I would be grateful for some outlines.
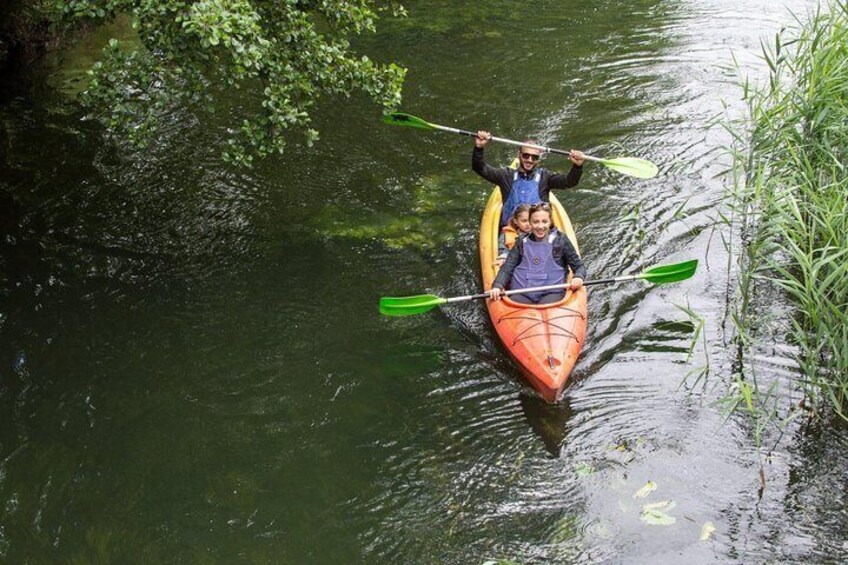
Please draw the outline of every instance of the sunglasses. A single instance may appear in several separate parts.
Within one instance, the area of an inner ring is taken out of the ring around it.
[[[522,152],[521,155],[522,158],[534,161],[534,162],[539,160],[541,155]]]

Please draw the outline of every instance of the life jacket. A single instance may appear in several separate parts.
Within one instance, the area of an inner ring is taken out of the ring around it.
[[[501,232],[504,236],[504,243],[506,248],[510,250],[514,247],[515,243],[519,236],[518,232],[512,225],[508,224],[502,228]]]
[[[561,253],[561,246],[555,244],[559,235],[557,230],[553,230],[544,241],[535,241],[528,237],[522,239],[522,260],[513,272],[510,284],[511,289],[517,289],[560,284],[565,282],[567,273],[564,267],[554,259],[555,248]],[[524,295],[536,303],[546,294],[561,291],[556,290],[530,293]]]
[[[512,216],[516,207],[521,204],[525,204],[532,205],[541,202],[541,197],[539,191],[539,187],[543,169],[539,168],[535,172],[532,178],[526,179],[521,177],[518,170],[514,171],[513,178],[512,188],[506,202],[503,204],[500,225],[504,226],[508,224],[509,220]]]

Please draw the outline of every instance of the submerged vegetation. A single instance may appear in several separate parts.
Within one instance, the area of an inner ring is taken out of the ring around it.
[[[734,152],[734,183],[727,196],[732,213],[728,216],[741,235],[743,246],[737,300],[732,316],[736,326],[740,357],[756,343],[757,336],[767,331],[762,327],[764,298],[778,292],[791,299],[794,309],[784,331],[797,350],[801,378],[796,383],[805,395],[805,406],[821,417],[831,410],[848,420],[848,231],[848,175],[846,169],[848,142],[848,1],[833,0],[826,11],[818,11],[789,36],[786,31],[776,36],[774,45],[763,49],[771,73],[768,83],[758,87],[744,84],[750,114],[745,133],[735,132],[746,150]],[[749,360],[740,365],[754,376],[743,386],[757,388],[756,371]],[[767,392],[747,389],[746,398],[772,398],[772,384]],[[773,413],[773,402],[765,402],[771,407],[764,412]]]
[[[408,189],[407,214],[377,211],[359,206],[352,206],[349,202],[325,204],[321,211],[308,219],[310,229],[318,235],[356,240],[379,240],[381,244],[393,249],[413,249],[419,251],[432,251],[442,248],[460,232],[474,225],[474,220],[469,221],[467,210],[468,201],[480,200],[489,195],[481,192],[475,182],[457,183],[455,178],[448,175],[431,175],[421,179]]]

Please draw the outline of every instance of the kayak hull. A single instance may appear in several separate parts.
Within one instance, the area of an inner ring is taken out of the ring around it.
[[[498,301],[486,299],[487,309],[494,328],[501,342],[528,382],[549,402],[554,403],[559,399],[579,356],[585,337],[587,325],[587,293],[585,287],[575,292],[568,291],[563,299],[556,303],[538,306],[517,303],[506,297]],[[484,290],[490,290],[497,272],[497,239],[500,231],[499,224],[502,206],[500,190],[495,187],[486,205],[481,224],[479,247]],[[566,234],[579,252],[573,227],[564,209],[552,193],[550,199],[554,223],[560,231]]]

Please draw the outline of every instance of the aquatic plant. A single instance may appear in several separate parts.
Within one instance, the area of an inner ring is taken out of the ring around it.
[[[706,378],[710,372],[710,364],[709,349],[707,339],[707,332],[704,331],[706,320],[704,316],[692,309],[687,299],[686,307],[675,303],[676,307],[688,316],[688,322],[691,326],[692,330],[692,334],[689,347],[686,358],[687,364],[691,360],[700,339],[703,347],[705,364],[691,370],[685,375],[680,384],[679,388],[687,385],[693,388],[703,379],[706,385]],[[694,376],[695,378],[694,383],[690,384],[689,379]]]
[[[315,216],[309,219],[315,232],[324,237],[334,237],[364,241],[373,240],[393,249],[416,249],[420,251],[432,251],[440,248],[456,237],[467,224],[467,202],[475,198],[479,199],[483,196],[474,184],[457,182],[457,178],[448,175],[425,177],[408,190],[409,196],[407,213],[400,215],[396,213],[361,209],[348,203],[327,205]]]
[[[777,35],[773,45],[762,48],[770,73],[768,82],[762,86],[742,85],[749,110],[748,128],[736,134],[748,149],[734,152],[734,181],[726,200],[731,212],[724,218],[738,231],[742,246],[737,256],[742,268],[738,279],[737,300],[731,315],[737,331],[736,342],[741,359],[757,334],[758,314],[754,300],[757,294],[780,292],[793,306],[787,337],[798,350],[799,377],[796,382],[806,397],[805,406],[820,416],[827,408],[848,420],[848,209],[848,176],[845,171],[848,143],[848,1],[832,0],[826,10],[818,11],[789,34],[785,31]],[[772,384],[767,392],[759,391],[755,381],[737,381],[735,406],[744,405],[755,412],[756,398],[769,399],[774,393]],[[766,414],[772,413],[772,404],[767,402]]]

